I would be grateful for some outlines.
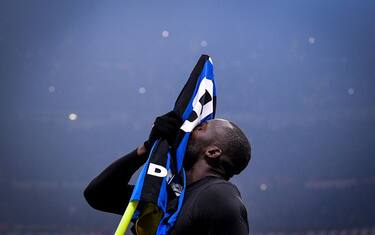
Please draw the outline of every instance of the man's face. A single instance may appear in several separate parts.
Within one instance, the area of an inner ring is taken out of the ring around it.
[[[215,142],[219,141],[225,133],[225,129],[223,127],[233,128],[229,121],[222,119],[215,119],[202,123],[194,128],[190,136],[188,144],[187,149],[186,155],[184,159],[184,166],[186,170],[189,170],[200,158],[204,156],[204,151],[207,146],[216,144]]]

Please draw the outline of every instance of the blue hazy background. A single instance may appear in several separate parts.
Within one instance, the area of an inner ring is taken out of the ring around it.
[[[243,173],[232,180],[239,188],[247,207],[252,234],[363,235],[375,235],[375,229],[375,0],[235,1],[98,1],[0,0],[0,234],[111,234],[121,217],[96,211],[88,206],[83,197],[83,191],[88,182],[110,163],[133,149],[145,140],[155,117],[170,110],[179,92],[201,54],[207,54],[213,57],[218,95],[217,116],[234,121],[243,129],[251,140],[253,157],[249,166]]]

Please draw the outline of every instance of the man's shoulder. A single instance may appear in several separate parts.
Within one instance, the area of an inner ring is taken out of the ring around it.
[[[232,183],[223,179],[216,178],[218,179],[213,179],[208,182],[204,186],[200,191],[196,199],[196,205],[199,207],[204,206],[202,207],[208,208],[204,205],[210,205],[224,207],[224,208],[228,207],[233,208],[233,206],[242,206],[243,204],[240,193],[237,187]]]
[[[218,229],[224,231],[230,230],[237,231],[237,230],[242,231],[234,234],[247,234],[248,232],[247,211],[238,189],[233,183],[223,180],[215,180],[205,185],[204,190],[201,190],[195,201],[193,209],[195,217],[195,221],[200,221],[200,223],[205,223],[212,227],[212,229],[216,231]],[[225,232],[224,232],[224,234],[230,234]],[[216,230],[213,228],[218,227]],[[218,225],[222,225],[222,228]]]
[[[207,177],[190,188],[190,192],[185,201],[176,225],[174,234],[185,234],[186,230],[195,231],[187,234],[236,234],[241,235],[248,234],[249,232],[246,209],[243,203],[237,188],[234,184],[223,179],[212,177]]]
[[[219,178],[214,178],[209,181],[206,184],[203,188],[201,192],[201,194],[210,194],[214,193],[227,195],[228,197],[228,194],[241,196],[240,195],[240,193],[236,185],[226,180]]]

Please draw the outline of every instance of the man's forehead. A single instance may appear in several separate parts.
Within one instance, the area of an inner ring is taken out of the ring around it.
[[[216,127],[220,127],[218,126],[223,127],[234,128],[231,123],[227,120],[226,119],[216,118],[218,119],[213,119],[209,121],[210,123],[211,124]]]

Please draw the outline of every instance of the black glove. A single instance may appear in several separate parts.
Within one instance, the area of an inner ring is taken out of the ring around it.
[[[181,118],[176,112],[172,111],[169,112],[156,118],[150,134],[148,140],[144,141],[144,145],[148,153],[151,150],[152,146],[156,140],[160,138],[165,139],[169,142],[167,143],[171,146],[174,146],[177,136],[177,134],[182,124],[183,123]]]

